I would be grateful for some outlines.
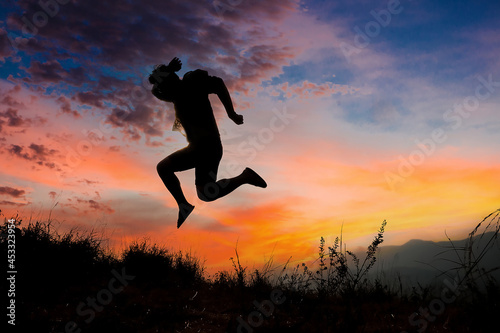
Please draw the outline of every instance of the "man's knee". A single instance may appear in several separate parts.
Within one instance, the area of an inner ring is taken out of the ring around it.
[[[210,202],[216,200],[216,199],[218,195],[218,188],[215,183],[208,183],[204,184],[198,184],[196,185],[197,193],[199,199],[206,202]]]
[[[164,159],[157,164],[156,169],[157,171],[160,176],[165,173],[173,172],[170,161],[168,159]]]

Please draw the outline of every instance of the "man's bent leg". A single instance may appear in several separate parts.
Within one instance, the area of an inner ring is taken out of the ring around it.
[[[193,210],[194,206],[189,203],[185,197],[182,190],[179,179],[177,177],[174,172],[191,169],[193,163],[188,149],[184,149],[174,153],[158,163],[157,168],[158,173],[163,182],[176,201],[179,207],[179,213],[177,227],[179,228]]]

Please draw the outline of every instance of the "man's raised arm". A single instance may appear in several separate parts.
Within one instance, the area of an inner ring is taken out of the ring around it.
[[[228,90],[224,82],[221,78],[217,77],[212,77],[213,82],[214,86],[214,91],[217,95],[221,101],[227,113],[229,118],[239,125],[243,124],[243,116],[236,113],[234,110],[233,104]]]

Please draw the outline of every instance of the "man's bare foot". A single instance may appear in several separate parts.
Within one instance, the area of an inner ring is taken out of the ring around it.
[[[177,224],[177,228],[180,228],[181,226],[193,210],[196,207],[190,204],[182,204],[180,205],[179,206],[179,212]]]
[[[252,169],[247,167],[243,172],[243,173],[248,180],[248,183],[255,186],[263,188],[267,188],[267,184],[264,179],[260,176],[253,170]]]

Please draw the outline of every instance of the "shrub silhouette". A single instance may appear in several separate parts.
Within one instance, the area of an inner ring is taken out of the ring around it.
[[[150,244],[149,240],[145,239],[141,241],[134,241],[124,252],[122,261],[124,265],[130,273],[136,277],[135,282],[142,283],[148,283],[153,284],[164,283],[168,284],[171,274],[174,269],[174,261],[173,254],[170,254],[167,249],[156,244]]]
[[[370,270],[376,262],[376,253],[379,246],[383,241],[383,235],[387,222],[384,220],[376,236],[367,249],[365,258],[361,261],[355,253],[346,249],[342,250],[342,236],[336,237],[333,244],[327,247],[324,237],[320,238],[318,257],[319,263],[317,269],[313,271],[304,263],[298,265],[290,272],[284,273],[285,268],[278,279],[278,283],[282,288],[289,289],[296,291],[301,290],[305,292],[314,290],[320,295],[326,295],[330,296],[351,294],[355,293],[361,289],[366,289],[369,283],[367,275]],[[379,280],[377,288],[381,288]]]
[[[324,238],[320,238],[317,260],[310,264],[302,263],[292,265],[291,260],[273,267],[272,257],[259,269],[250,270],[242,265],[236,243],[235,257],[229,258],[234,270],[218,272],[211,278],[206,275],[202,261],[190,253],[170,251],[164,246],[152,243],[147,239],[137,240],[120,254],[113,254],[106,248],[104,238],[94,230],[82,231],[75,229],[60,234],[51,222],[30,221],[25,226],[19,218],[16,230],[16,264],[18,272],[16,284],[16,302],[20,303],[18,321],[29,329],[51,332],[64,332],[67,321],[75,321],[83,331],[102,332],[237,332],[239,325],[258,309],[255,304],[269,304],[271,290],[280,290],[287,299],[283,304],[275,305],[271,314],[262,316],[262,325],[255,328],[255,332],[304,332],[312,330],[323,332],[394,332],[409,331],[408,317],[442,291],[430,286],[417,286],[408,294],[368,275],[376,260],[377,249],[382,242],[386,224],[385,220],[374,238],[368,246],[364,258],[344,248],[342,234],[328,247]],[[450,250],[460,254],[456,262],[466,291],[456,302],[447,305],[446,312],[428,327],[427,332],[441,332],[439,326],[456,333],[487,331],[499,310],[500,287],[479,264],[486,250],[498,245],[500,210],[484,219],[471,233],[467,245],[461,250],[450,241]],[[108,287],[114,269],[119,272],[123,269],[135,278],[88,322],[76,310],[79,305]],[[482,236],[489,239],[485,248],[478,248],[477,238]],[[6,238],[0,238],[3,256],[7,256]],[[7,230],[7,220],[0,229],[4,234]],[[479,286],[478,281],[486,281]]]

